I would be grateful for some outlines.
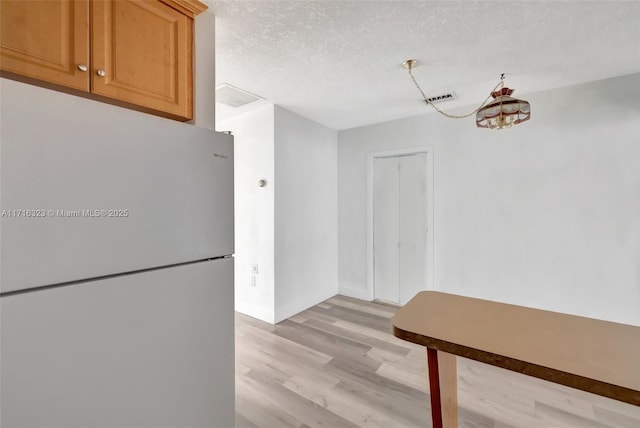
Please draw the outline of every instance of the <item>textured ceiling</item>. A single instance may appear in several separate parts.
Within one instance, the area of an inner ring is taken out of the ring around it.
[[[516,89],[514,96],[524,96],[528,93],[640,71],[640,2],[606,1],[421,1],[221,1],[207,0],[216,17],[216,84],[227,83],[267,99],[238,109],[217,105],[218,121],[266,102],[271,102],[336,130],[345,129],[429,112],[430,108],[419,102],[419,95],[400,63],[409,58],[419,59],[420,64],[414,73],[428,96],[454,90],[458,99],[441,104],[444,110],[480,103],[497,82],[501,73],[506,73],[506,85]]]

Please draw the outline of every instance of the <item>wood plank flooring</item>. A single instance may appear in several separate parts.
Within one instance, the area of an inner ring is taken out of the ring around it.
[[[390,318],[395,311],[394,307],[337,296],[274,326],[241,314],[236,315],[236,426],[249,428],[260,427],[332,428],[345,427],[431,427],[425,348],[395,338],[391,333]],[[640,408],[458,357],[458,380],[459,426],[483,428],[636,428],[640,427]]]

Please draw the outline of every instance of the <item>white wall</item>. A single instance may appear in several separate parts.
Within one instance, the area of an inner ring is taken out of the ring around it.
[[[531,102],[532,121],[508,130],[495,131],[475,128],[473,119],[451,120],[434,113],[340,132],[338,148],[339,228],[339,283],[341,294],[366,297],[366,156],[368,152],[433,144],[435,169],[434,220],[435,254],[435,289],[448,292],[558,311],[631,324],[640,324],[640,100],[640,74],[626,76],[522,96]]]
[[[277,323],[338,293],[337,250],[337,132],[276,106],[275,111],[275,262],[275,317]]]
[[[271,104],[218,123],[218,129],[233,131],[235,146],[235,162],[236,310],[240,312],[271,323],[276,323],[337,294],[337,132]],[[258,273],[252,281],[251,266],[258,264]],[[267,180],[266,188],[257,187],[260,179]]]
[[[271,323],[275,323],[274,258],[274,135],[274,105],[269,105],[233,118],[218,124],[218,129],[232,131],[234,136],[235,214],[235,305],[237,311]],[[251,264],[258,264],[258,273],[252,283]],[[267,187],[260,188],[257,183],[261,178],[267,181]]]
[[[193,96],[194,104],[194,118],[192,123],[199,127],[215,130],[215,24],[215,15],[209,10],[207,10],[195,17],[194,39],[194,92]]]

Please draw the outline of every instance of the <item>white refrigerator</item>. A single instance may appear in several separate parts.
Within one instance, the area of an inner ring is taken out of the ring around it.
[[[232,427],[234,418],[233,235],[233,140],[229,135],[0,78],[0,427]]]

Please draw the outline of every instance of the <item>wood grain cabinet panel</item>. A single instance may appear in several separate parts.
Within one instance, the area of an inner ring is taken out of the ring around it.
[[[196,0],[0,0],[0,68],[3,76],[64,90],[69,88],[86,92],[88,97],[181,120],[190,120],[193,116],[193,39],[194,17],[206,9],[206,5]]]
[[[89,0],[28,1],[22,0],[1,0],[0,5],[0,70],[88,92],[89,88],[88,68],[89,64]],[[87,69],[81,70],[83,64]]]
[[[167,113],[187,119],[192,118],[192,44],[193,20],[175,9],[158,0],[94,0],[92,11],[92,62],[91,85],[93,93]]]

